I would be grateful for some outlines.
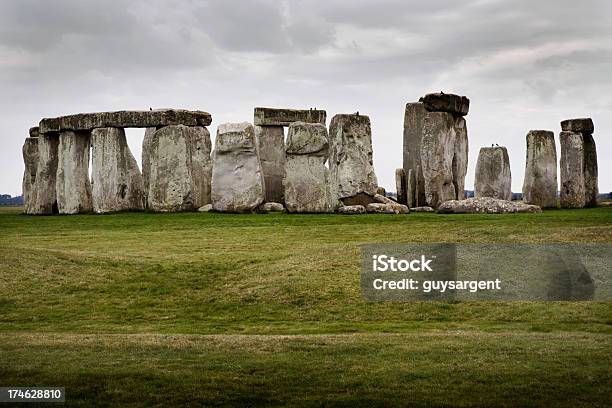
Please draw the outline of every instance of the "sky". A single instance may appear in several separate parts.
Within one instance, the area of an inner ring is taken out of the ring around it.
[[[525,137],[530,128],[555,131],[558,151],[561,119],[593,117],[598,154],[600,192],[612,192],[612,1],[524,0],[425,1],[387,0],[239,1],[87,0],[1,0],[0,13],[0,193],[20,195],[23,166],[21,148],[30,128],[42,118],[82,112],[118,110],[143,110],[168,107],[203,110],[214,115],[210,129],[213,141],[218,123],[252,121],[254,106],[326,109],[329,121],[334,114],[359,112],[371,118],[375,169],[380,185],[395,192],[394,171],[402,165],[403,107],[426,93],[441,91],[469,96],[471,103],[467,121],[470,151],[466,188],[472,189],[479,148],[495,143],[509,148],[513,191],[521,192],[525,162]],[[143,128],[127,131],[130,148],[140,164]]]

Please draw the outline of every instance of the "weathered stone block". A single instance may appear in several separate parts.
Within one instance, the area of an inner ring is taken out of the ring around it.
[[[265,201],[283,203],[284,201],[284,190],[282,182],[285,172],[285,163],[286,159],[284,141],[284,128],[281,126],[254,126],[255,133],[265,184]]]
[[[440,92],[441,93],[434,93],[426,94],[422,99],[425,109],[431,112],[446,112],[460,116],[464,116],[468,114],[470,100],[466,97],[453,94],[448,94]]]
[[[404,214],[409,213],[409,209],[406,205],[395,203],[381,203],[377,202],[373,203],[367,205],[366,210],[369,213],[392,214]]]
[[[173,125],[160,128],[153,135],[152,139],[147,143],[148,151],[143,151],[143,156],[148,155],[149,171],[148,181],[149,187],[147,198],[149,209],[162,212],[190,211],[195,210],[209,203],[210,199],[212,163],[210,157],[211,144],[209,131],[204,127],[193,127],[181,125]]]
[[[509,201],[512,199],[511,182],[511,173],[508,153],[506,147],[482,147],[480,150],[476,167],[475,182],[474,191],[475,197],[490,197]]]
[[[145,198],[143,180],[136,161],[129,149],[124,129],[118,128],[99,128],[93,130],[91,135],[92,153],[92,199],[94,212],[99,213],[128,210],[143,210],[145,206]]]
[[[31,203],[26,209],[27,214],[32,214],[43,215],[57,213],[58,211],[56,189],[56,182],[58,163],[59,134],[52,131],[52,133],[41,134],[38,140],[38,162]]]
[[[411,169],[409,169],[406,178],[406,190],[407,188],[406,197],[406,205],[411,206],[416,205],[416,198],[419,194],[417,190],[417,183],[415,177],[415,172]],[[420,166],[417,167],[420,169]]]
[[[405,172],[403,168],[398,168],[395,172],[396,191],[398,203],[403,204],[407,204],[407,194],[406,177]]]
[[[350,215],[355,214],[364,214],[367,212],[365,207],[361,205],[352,205],[348,206],[340,206],[337,211],[340,214]]]
[[[22,181],[22,191],[24,203],[24,212],[27,214],[31,213],[34,207],[36,200],[36,194],[35,183],[39,159],[38,137],[28,137],[25,141],[22,150],[22,154],[24,162],[24,171]]]
[[[539,206],[524,204],[526,203],[498,199],[490,197],[474,197],[462,200],[450,200],[443,203],[439,206],[438,211],[440,213],[462,214],[479,213],[538,213],[542,211]]]
[[[525,176],[522,192],[524,203],[537,205],[543,208],[557,206],[557,191],[558,187],[557,174],[557,156],[553,132],[544,130],[530,130],[526,137],[527,148]]]
[[[452,166],[453,172],[453,182],[458,200],[465,199],[465,179],[467,172],[469,147],[466,119],[462,117],[455,117],[455,133],[456,137],[454,147],[454,154]]]
[[[287,159],[285,167],[285,177],[283,182],[286,208],[288,212],[324,213],[334,211],[336,199],[332,197],[330,187],[330,176],[329,171],[325,164],[327,160],[329,147],[327,128],[321,124],[313,124],[301,122],[294,122],[289,126],[286,149]]]
[[[585,189],[585,207],[592,207],[597,206],[597,197],[599,192],[598,187],[598,168],[596,146],[595,142],[591,134],[583,134],[584,150],[584,167]]]
[[[68,214],[87,213],[92,211],[92,194],[89,176],[90,141],[90,132],[86,131],[75,131],[67,130],[61,132],[59,137],[58,158],[56,188],[58,210],[60,214]]]
[[[326,111],[313,109],[307,110],[285,109],[258,107],[254,108],[254,125],[259,126],[288,126],[294,122],[316,123],[325,124],[326,122]]]
[[[415,192],[414,200],[421,204],[426,203],[424,188],[424,179],[421,165],[421,142],[423,135],[423,124],[428,112],[421,101],[416,103],[407,103],[405,109],[403,139],[403,166],[406,176],[408,176],[408,171],[412,169],[415,180],[415,184],[414,188]]]
[[[561,127],[563,131],[575,132],[585,134],[592,134],[594,130],[594,126],[593,122],[591,118],[579,118],[575,119],[570,119],[561,121]]]
[[[39,125],[40,133],[45,133],[53,131],[73,130],[77,131],[84,130],[92,130],[96,128],[115,127],[119,128],[134,127],[142,128],[151,127],[160,127],[172,125],[201,126],[206,126],[210,125],[212,118],[209,113],[201,111],[193,111],[178,109],[158,109],[160,110],[138,111],[122,111],[110,112],[82,113],[54,118],[45,118],[41,120]]]
[[[148,202],[149,182],[151,166],[150,160],[151,158],[151,147],[154,139],[154,135],[157,129],[156,127],[151,127],[146,129],[144,134],[141,155],[142,174],[143,182],[143,186],[145,197],[145,206],[148,206]]]
[[[561,153],[560,166],[561,189],[560,192],[560,204],[562,208],[583,208],[585,203],[584,150],[584,142],[582,133],[563,131],[560,134]]]
[[[264,201],[265,189],[263,174],[255,138],[255,131],[252,125],[246,122],[240,123],[227,123],[219,125],[213,155],[212,192],[212,202],[214,210],[229,212],[245,212],[254,211]]]
[[[373,165],[373,157],[370,120],[368,116],[353,114],[339,114],[332,118],[330,126],[330,168],[333,193],[341,200],[363,193],[373,196],[376,192],[378,184]],[[345,206],[350,204],[344,201]]]

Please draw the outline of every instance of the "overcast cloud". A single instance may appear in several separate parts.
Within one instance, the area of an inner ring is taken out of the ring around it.
[[[4,0],[0,2],[0,193],[20,194],[23,166],[20,149],[29,129],[43,117],[90,111],[171,107],[206,110],[213,114],[212,136],[220,122],[252,121],[254,106],[327,109],[328,115],[357,112],[371,116],[375,167],[381,185],[394,191],[394,170],[402,164],[403,106],[428,92],[441,90],[467,95],[472,101],[467,119],[470,143],[470,163],[465,187],[472,188],[478,148],[495,143],[509,147],[514,192],[521,191],[525,162],[525,136],[529,129],[547,129],[559,134],[561,119],[590,116],[594,119],[602,192],[612,191],[612,1],[500,1],[496,0],[380,1],[265,1],[168,1]],[[130,130],[128,140],[139,162],[143,130]]]

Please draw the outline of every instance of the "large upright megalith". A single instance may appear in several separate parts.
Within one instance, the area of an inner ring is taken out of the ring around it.
[[[469,99],[464,96],[440,93],[426,94],[418,103],[407,103],[404,118],[403,155],[403,166],[407,175],[410,168],[414,176],[413,191],[408,192],[414,199],[414,203],[408,203],[417,206],[428,205],[435,207],[445,200],[464,199],[465,176],[467,172],[468,156],[468,138],[467,125],[464,117],[469,111]]]
[[[265,188],[263,174],[258,152],[253,125],[247,122],[240,123],[225,123],[218,126],[213,157],[212,188],[212,205],[214,210],[228,212],[247,212],[255,210],[264,200]]]
[[[284,203],[284,198],[283,178],[284,178],[286,156],[285,153],[285,139],[283,126],[255,126],[255,135],[265,183],[265,202],[271,202]]]
[[[407,185],[407,180],[406,173],[404,168],[398,168],[395,172],[396,193],[397,197],[397,202],[401,204],[406,204],[410,206],[408,202]]]
[[[58,157],[59,135],[56,131],[55,132],[41,133],[38,139],[38,162],[35,180],[33,190],[36,192],[32,195],[31,204],[25,208],[28,214],[44,215],[58,213],[56,186],[56,182],[58,165]]]
[[[143,183],[140,171],[127,143],[124,129],[110,127],[108,128],[97,128],[92,131],[92,199],[94,212],[99,213],[128,210],[141,210],[145,208]]]
[[[30,137],[26,138],[22,150],[22,154],[24,162],[24,171],[22,181],[22,190],[24,205],[24,211],[26,214],[31,212],[36,199],[36,194],[35,183],[38,166],[38,128],[32,128],[30,131]]]
[[[488,197],[510,201],[512,199],[511,182],[511,175],[509,158],[506,147],[481,147],[477,161],[475,177],[474,194],[476,198],[483,197]]]
[[[204,126],[169,125],[158,129],[147,143],[148,152],[143,151],[143,157],[147,154],[149,163],[147,204],[148,208],[154,211],[165,212],[186,211],[195,210],[210,202],[211,164],[210,153],[211,145],[209,132]]]
[[[87,131],[77,131],[67,130],[60,132],[58,152],[58,161],[56,187],[58,209],[60,214],[69,214],[86,213],[92,211],[92,204],[91,185],[89,175],[90,143],[90,138],[91,132]]]
[[[558,187],[557,174],[557,156],[554,135],[553,131],[539,130],[530,130],[526,137],[527,150],[526,155],[526,163],[524,181],[522,190],[523,196],[523,201],[528,204],[532,204],[537,205],[543,208],[557,207],[557,191]]]
[[[377,178],[374,170],[370,120],[368,116],[356,114],[338,114],[333,117],[330,124],[329,136],[330,140],[330,168],[332,187],[332,194],[345,205],[364,204],[359,202],[351,202],[351,198],[361,195],[374,196],[377,190]]]
[[[326,165],[329,151],[328,132],[324,125],[316,123],[293,122],[289,127],[286,149],[286,163],[285,167],[284,188],[285,205],[288,212],[305,213],[325,213],[334,211],[335,197],[332,199],[330,188],[330,173]]]
[[[148,203],[149,179],[151,167],[150,159],[151,145],[153,143],[154,135],[157,129],[156,127],[150,127],[145,129],[143,140],[141,154],[141,160],[143,185],[145,200],[145,207]]]
[[[561,201],[561,206],[567,208],[578,208],[597,205],[598,185],[598,171],[596,147],[592,134],[595,126],[590,118],[567,119],[561,122]],[[582,161],[582,169],[577,168]],[[583,203],[580,205],[581,195]]]

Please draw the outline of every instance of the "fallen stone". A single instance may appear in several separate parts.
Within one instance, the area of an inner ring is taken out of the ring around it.
[[[576,119],[570,119],[561,121],[561,125],[562,131],[575,132],[585,134],[592,134],[594,130],[594,126],[593,122],[591,118],[580,118]]]
[[[153,142],[155,131],[156,133],[157,128],[151,127],[146,129],[144,135],[141,154],[142,172],[143,183],[143,187],[145,195],[145,206],[148,206],[148,194],[150,185],[149,180],[150,173],[151,167],[150,159],[151,151],[151,146]]]
[[[561,131],[560,136],[561,151],[560,168],[561,187],[560,192],[560,204],[562,208],[583,208],[586,200],[585,190],[584,163],[585,154],[583,134],[575,132]]]
[[[426,94],[422,99],[425,109],[431,112],[446,112],[460,116],[464,116],[468,114],[470,100],[466,97],[453,94],[448,94],[442,92],[438,93],[434,93]]]
[[[424,186],[424,179],[421,165],[421,142],[423,135],[423,126],[425,118],[428,113],[422,102],[415,103],[407,103],[405,109],[403,139],[403,167],[407,178],[409,169],[413,171],[414,183],[414,193],[413,200],[417,203],[421,204],[426,202]],[[411,182],[408,177],[407,179],[407,185]],[[407,195],[409,194],[410,190],[408,190]]]
[[[218,126],[213,157],[212,188],[212,204],[215,211],[230,212],[248,212],[256,210],[264,200],[265,194],[265,188],[263,174],[255,138],[255,131],[252,125],[247,122],[240,123],[225,123]]]
[[[143,180],[136,161],[129,148],[124,129],[120,128],[98,128],[93,130],[91,134],[92,156],[92,199],[94,212],[101,213],[129,210],[143,210],[145,206],[145,198]]]
[[[476,167],[474,191],[475,197],[491,197],[509,201],[512,199],[511,182],[511,175],[509,159],[506,147],[482,147],[480,150]]]
[[[393,201],[393,200],[381,194],[378,194],[378,193],[373,196],[374,202],[386,204],[397,204],[397,202]]]
[[[381,186],[377,187],[376,192],[378,194],[383,195],[381,196],[386,196],[386,191],[384,187],[379,187]]]
[[[288,212],[295,213],[320,213],[333,212],[335,205],[331,192],[329,171],[325,164],[327,160],[329,148],[327,128],[323,125],[300,122],[295,122],[289,125],[286,149],[286,156],[285,177],[283,181],[284,188],[285,204]]]
[[[558,187],[557,174],[557,156],[553,132],[544,130],[530,130],[526,137],[527,149],[525,175],[522,191],[524,203],[537,205],[543,208],[557,207],[557,191]]]
[[[123,111],[109,112],[83,113],[53,118],[45,118],[40,121],[39,128],[40,133],[57,132],[65,130],[86,131],[96,128],[115,127],[119,128],[134,127],[140,128],[155,127],[159,128],[164,126],[175,125],[198,126],[209,126],[212,120],[210,113],[199,111],[193,111],[178,109],[158,109],[160,110],[138,111]]]
[[[56,188],[58,210],[60,214],[68,214],[87,213],[92,211],[92,194],[89,176],[90,142],[90,132],[86,131],[75,131],[67,130],[61,132],[59,137],[58,158]]]
[[[479,213],[538,213],[542,211],[539,206],[524,204],[526,203],[498,199],[490,197],[474,197],[461,200],[450,200],[442,203],[438,208],[438,213],[464,214]]]
[[[206,204],[198,209],[198,212],[209,212],[213,210],[212,204]]]
[[[377,202],[373,203],[367,205],[366,209],[368,213],[393,214],[404,214],[409,213],[409,209],[406,205],[395,203],[381,203]]]
[[[342,205],[346,206],[361,205],[367,207],[368,204],[378,202],[375,201],[373,196],[366,193],[359,193],[353,196],[344,198],[340,200]]]
[[[396,191],[398,203],[407,204],[406,176],[403,168],[398,168],[395,172]]]
[[[457,117],[455,120],[455,133],[456,137],[454,147],[454,155],[452,164],[453,178],[453,182],[458,200],[465,199],[465,178],[467,173],[468,163],[469,144],[468,139],[467,127],[465,118],[461,117]]]
[[[36,194],[35,183],[39,159],[38,137],[27,137],[25,140],[22,150],[22,154],[24,162],[24,171],[22,181],[22,190],[24,205],[24,212],[27,214],[31,213],[34,207],[36,200]]]
[[[285,211],[285,207],[281,203],[273,202],[266,202],[260,206],[261,211],[266,212],[281,212]]]
[[[356,214],[364,214],[366,213],[366,209],[364,206],[360,205],[352,205],[350,206],[340,206],[337,210],[339,214],[349,215]]]
[[[426,206],[418,206],[420,207],[416,207],[410,208],[411,213],[412,212],[435,212],[435,211],[432,207]]]
[[[281,126],[254,126],[255,134],[265,185],[265,201],[272,202],[284,202],[284,190],[282,182],[285,174],[285,165],[286,159],[284,141],[284,128]]]
[[[38,162],[36,175],[33,190],[34,192],[31,198],[30,205],[26,207],[27,214],[31,214],[44,215],[58,213],[56,189],[56,184],[58,161],[59,133],[54,133],[41,134],[38,140]]]
[[[147,155],[147,160],[150,166],[148,180],[149,187],[147,197],[148,208],[154,211],[165,212],[190,211],[195,210],[210,202],[210,189],[212,166],[210,155],[211,145],[209,131],[204,127],[192,127],[181,125],[172,125],[159,128],[147,143],[148,150],[143,152],[143,158]]]
[[[319,123],[325,125],[326,121],[326,111],[313,109],[306,110],[284,109],[257,107],[254,110],[254,125],[259,126],[289,126],[292,122]]]
[[[583,134],[584,150],[584,167],[585,189],[585,207],[596,207],[598,202],[597,198],[599,193],[598,186],[598,170],[596,146],[595,142],[591,134]]]
[[[332,118],[330,126],[330,169],[333,191],[337,198],[343,201],[345,205],[351,205],[343,199],[365,193],[373,196],[376,192],[378,184],[373,165],[373,158],[370,120],[368,116],[353,114],[338,114]]]

